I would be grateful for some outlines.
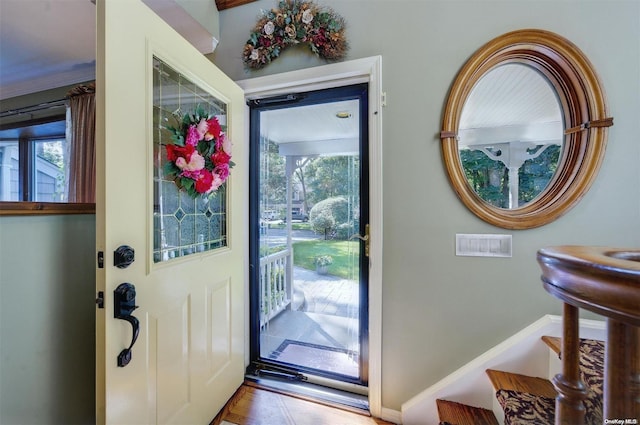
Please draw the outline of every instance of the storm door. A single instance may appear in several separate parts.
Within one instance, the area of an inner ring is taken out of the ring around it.
[[[326,383],[367,389],[368,296],[368,131],[367,83],[350,86],[249,101],[251,110],[250,159],[250,280],[251,362],[249,374],[274,377],[290,381],[312,381],[317,378]]]

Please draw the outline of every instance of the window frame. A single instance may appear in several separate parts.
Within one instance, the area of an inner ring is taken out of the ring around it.
[[[42,215],[65,214],[95,214],[95,203],[54,203],[50,202],[12,201],[0,201],[0,216],[23,215]]]
[[[46,202],[26,200],[31,192],[35,183],[35,179],[32,161],[35,154],[34,143],[41,140],[66,139],[66,133],[42,137],[18,137],[19,161],[19,172],[20,176],[19,185],[19,195],[24,200],[16,201],[0,201],[0,216],[21,215],[73,214],[95,214],[95,203]],[[0,126],[0,130],[4,130],[60,121],[66,121],[66,114],[60,114],[40,119],[28,120]]]

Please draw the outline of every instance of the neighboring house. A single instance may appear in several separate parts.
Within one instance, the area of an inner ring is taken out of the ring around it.
[[[37,184],[35,192],[37,200],[43,202],[59,202],[64,195],[64,171],[54,164],[41,156],[36,156],[36,180]],[[9,201],[14,201],[19,200],[18,181],[18,145],[13,143],[5,145],[0,144],[0,200]]]
[[[318,2],[335,10],[347,20],[350,60],[380,54],[383,59],[382,85],[388,102],[383,112],[384,213],[382,403],[384,408],[398,412],[405,401],[545,314],[561,314],[561,303],[543,290],[535,254],[540,247],[564,244],[599,245],[626,247],[640,246],[640,172],[636,125],[640,110],[640,3],[636,1],[555,1],[521,0],[508,2],[484,1],[325,0]],[[609,147],[595,184],[576,207],[552,224],[531,230],[509,231],[486,224],[463,207],[450,186],[442,164],[439,138],[443,105],[455,75],[470,55],[482,44],[503,33],[520,28],[542,28],[564,35],[584,51],[601,77],[615,125],[609,129]],[[94,327],[95,217],[88,215],[0,217],[0,416],[7,396],[13,394],[23,398],[22,409],[47,409],[47,423],[64,423],[66,412],[76,409],[80,422],[92,414]],[[211,60],[235,80],[323,64],[301,48],[285,53],[261,72],[246,72],[241,61],[242,48],[260,10],[274,7],[276,0],[262,0],[221,12],[221,41]],[[512,258],[474,258],[454,256],[455,233],[513,234]]]

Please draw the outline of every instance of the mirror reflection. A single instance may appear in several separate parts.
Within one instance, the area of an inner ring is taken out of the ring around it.
[[[494,68],[483,76],[472,89],[462,109],[458,135],[458,148],[462,167],[468,183],[476,194],[486,202],[498,208],[515,209],[523,206],[535,199],[550,184],[557,169],[563,143],[563,116],[556,92],[546,77],[532,67],[519,63],[508,63]]]

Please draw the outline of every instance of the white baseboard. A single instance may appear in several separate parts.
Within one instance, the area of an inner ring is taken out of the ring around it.
[[[494,392],[490,382],[485,373],[486,369],[493,369],[541,377],[548,377],[550,365],[549,350],[539,337],[546,335],[561,336],[562,330],[562,316],[546,315],[509,338],[489,350],[403,404],[401,413],[402,425],[438,424],[436,399],[445,399],[488,409],[493,409]],[[580,323],[580,337],[585,338],[604,339],[604,322],[582,319]]]
[[[402,424],[402,413],[399,411],[391,409],[385,408],[383,407],[381,410],[381,416],[380,418],[386,421],[390,422],[394,424]]]

